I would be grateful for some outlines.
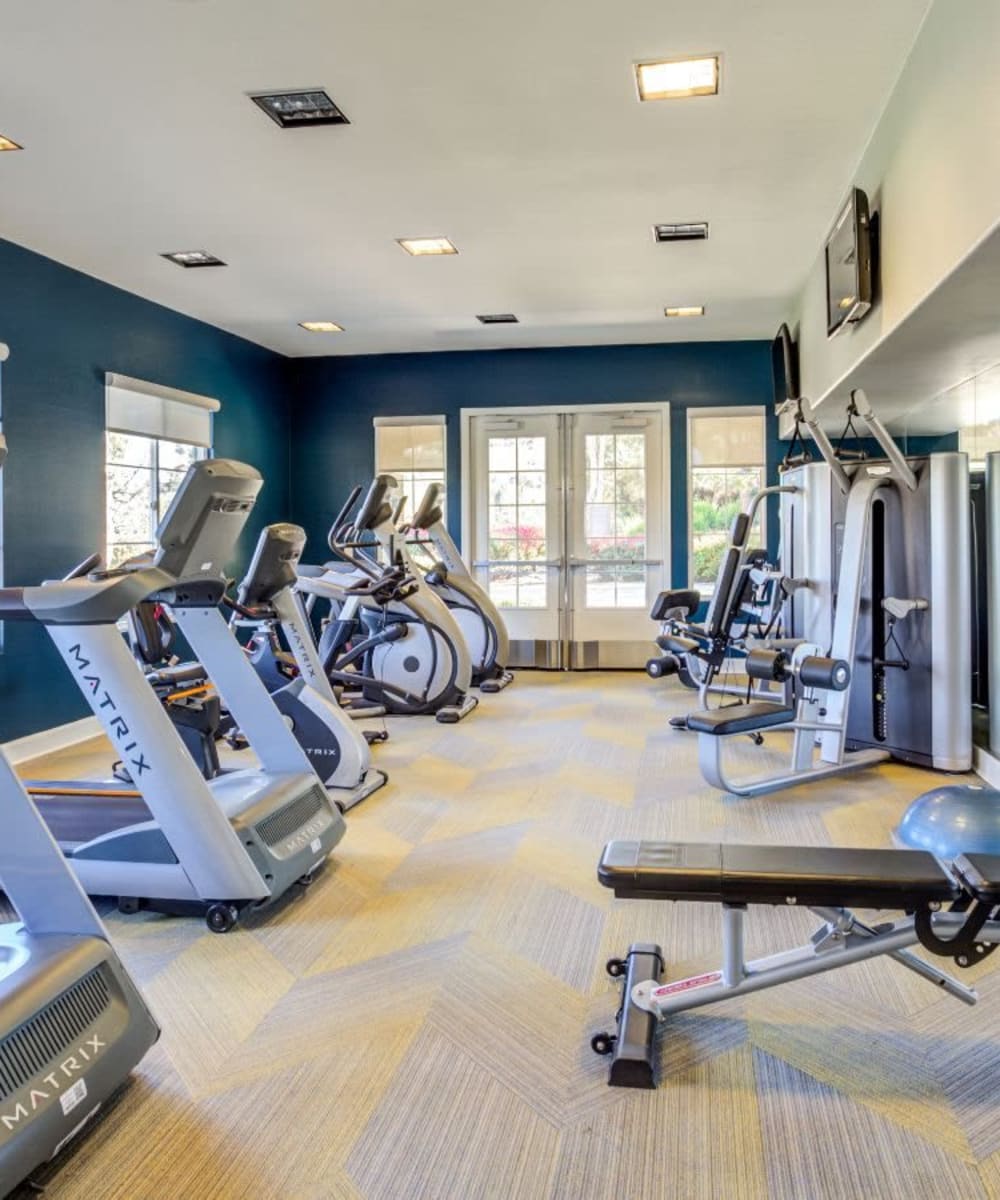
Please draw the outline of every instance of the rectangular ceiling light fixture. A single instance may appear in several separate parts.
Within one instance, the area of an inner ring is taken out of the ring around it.
[[[210,267],[223,267],[227,264],[211,253],[201,250],[165,252],[161,256],[177,265],[187,268]]]
[[[338,333],[344,331],[343,327],[336,323],[331,321],[304,321],[299,323],[300,327],[309,332],[314,333]]]
[[[0,152],[7,151],[14,151],[24,149],[21,145],[2,135],[0,135]]]
[[[719,92],[719,55],[708,55],[694,58],[640,62],[635,64],[635,68],[639,99],[645,101],[713,95]]]
[[[485,314],[477,315],[477,319],[482,325],[510,324],[519,323],[519,320],[515,314],[511,313],[497,313],[493,314]]]
[[[351,123],[322,87],[283,92],[263,93],[251,93],[250,98],[259,107],[282,129],[304,128],[327,125],[345,125]]]
[[[422,238],[404,238],[396,239],[399,245],[408,253],[414,256],[453,255],[458,254],[458,250],[448,238],[442,237],[424,237]]]
[[[673,223],[657,224],[653,226],[654,240],[659,243],[664,242],[672,242],[706,240],[708,236],[709,227],[707,222],[689,222],[685,223]]]
[[[704,316],[705,312],[704,306],[681,306],[677,307],[665,307],[664,314],[667,318],[684,317],[699,317]]]

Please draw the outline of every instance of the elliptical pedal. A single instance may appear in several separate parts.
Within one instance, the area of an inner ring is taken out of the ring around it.
[[[458,704],[444,706],[438,709],[435,714],[436,720],[440,723],[455,724],[467,717],[478,705],[478,698],[467,694]]]

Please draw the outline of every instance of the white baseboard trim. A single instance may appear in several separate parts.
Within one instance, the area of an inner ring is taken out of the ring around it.
[[[978,745],[974,745],[973,767],[977,774],[994,788],[1000,788],[1000,760],[988,749]]]
[[[96,717],[91,716],[17,739],[4,744],[4,749],[9,760],[16,765],[34,758],[64,750],[100,735],[102,731],[101,726]]]

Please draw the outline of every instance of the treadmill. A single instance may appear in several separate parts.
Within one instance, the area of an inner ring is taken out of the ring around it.
[[[214,459],[193,463],[159,527],[152,563],[24,588],[0,589],[0,619],[42,623],[130,774],[134,785],[44,783],[30,787],[39,809],[89,894],[115,897],[123,913],[145,908],[172,914],[201,914],[214,933],[232,930],[244,909],[266,907],[298,882],[307,884],[345,833],[345,822],[218,609],[227,584],[223,569],[254,506],[263,479],[254,468],[232,460]],[[172,722],[140,671],[116,623],[144,599],[166,605],[256,753],[260,764],[204,779]]]
[[[0,816],[4,837],[0,851],[0,884],[21,920],[0,925],[0,1195],[5,1195],[85,1129],[159,1037],[159,1028],[111,945],[104,927],[0,747]],[[7,453],[0,437],[0,463]]]

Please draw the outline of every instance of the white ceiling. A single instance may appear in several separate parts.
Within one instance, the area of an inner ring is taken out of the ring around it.
[[[5,237],[123,287],[290,355],[768,337],[792,304],[911,45],[930,0],[624,0],[509,0],[497,5],[468,0],[269,0],[0,0],[0,131],[26,145],[23,153],[0,154],[0,231]],[[630,65],[637,60],[718,51],[724,56],[719,97],[638,104]],[[348,126],[282,132],[245,97],[249,91],[323,85],[352,121]],[[709,243],[656,246],[649,231],[654,221],[710,220]],[[459,257],[411,259],[394,242],[395,237],[445,234],[459,246]],[[157,256],[178,249],[208,249],[230,264],[225,270],[183,270]],[[303,319],[332,319],[346,326],[344,335],[311,335],[295,327]],[[480,327],[475,313],[511,311],[521,316],[520,326]],[[663,319],[666,305],[705,304],[703,319]]]

